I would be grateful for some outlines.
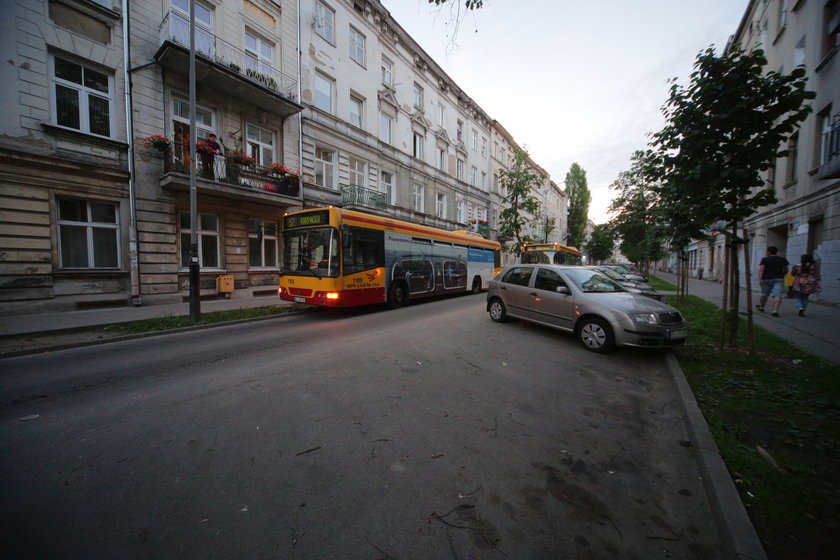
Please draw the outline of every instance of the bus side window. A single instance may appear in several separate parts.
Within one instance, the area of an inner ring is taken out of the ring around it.
[[[343,253],[344,273],[349,274],[384,266],[384,232],[380,231],[349,227],[344,230]]]

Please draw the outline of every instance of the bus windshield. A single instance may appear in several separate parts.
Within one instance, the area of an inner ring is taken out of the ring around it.
[[[307,275],[337,277],[339,273],[339,266],[340,260],[338,254],[337,231],[331,227],[322,227],[287,231],[285,235],[283,269],[286,275]]]

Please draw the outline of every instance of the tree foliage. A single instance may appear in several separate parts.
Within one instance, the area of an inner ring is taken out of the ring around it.
[[[467,10],[474,10],[479,9],[483,7],[484,0],[463,0],[464,5]],[[450,2],[454,2],[460,4],[461,0],[428,0],[429,3],[439,6]]]
[[[514,254],[520,254],[523,243],[533,241],[526,234],[533,226],[533,216],[537,215],[539,210],[539,202],[533,195],[534,189],[540,186],[542,179],[530,166],[527,152],[520,150],[516,150],[512,169],[499,171],[499,182],[504,194],[503,204],[504,208],[500,214],[499,230],[500,236],[511,238],[515,241],[512,246],[506,246],[507,251]]]
[[[613,216],[609,223],[620,242],[621,253],[634,263],[645,263],[659,259],[664,254],[665,228],[663,222],[657,185],[650,180],[651,153],[637,151],[631,158],[631,170],[622,172],[610,188],[617,191],[617,195],[611,202],[609,211]]]
[[[615,234],[613,228],[608,224],[599,224],[594,227],[590,238],[584,246],[584,250],[588,255],[592,262],[602,262],[612,257],[615,244]]]
[[[567,226],[569,235],[567,244],[574,247],[581,247],[586,237],[589,207],[591,202],[591,194],[588,187],[585,171],[577,163],[573,163],[565,177],[566,191],[569,201]]]

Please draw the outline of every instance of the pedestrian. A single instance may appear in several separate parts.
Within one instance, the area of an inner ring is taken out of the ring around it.
[[[800,260],[800,264],[794,266],[792,272],[794,276],[794,284],[793,284],[795,303],[798,309],[798,315],[803,316],[807,308],[810,294],[821,291],[818,269],[811,255],[803,254]]]
[[[760,262],[759,267],[758,278],[761,291],[760,304],[755,306],[760,312],[764,313],[767,300],[772,296],[773,302],[772,316],[778,317],[784,289],[784,278],[788,271],[789,262],[785,258],[778,255],[778,249],[774,246],[767,247],[767,255]]]

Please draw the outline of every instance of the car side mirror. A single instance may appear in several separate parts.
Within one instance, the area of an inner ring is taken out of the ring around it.
[[[570,294],[570,289],[566,286],[559,286],[556,288],[556,292],[561,294],[568,295]]]

